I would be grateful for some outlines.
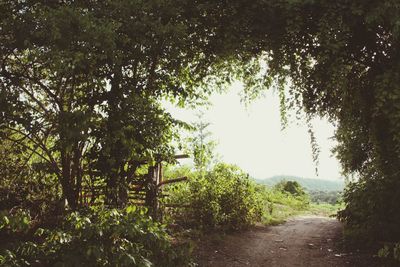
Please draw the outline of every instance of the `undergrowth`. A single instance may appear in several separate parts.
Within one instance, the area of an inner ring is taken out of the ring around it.
[[[165,192],[168,196],[166,203],[181,206],[181,208],[171,209],[167,212],[167,220],[175,221],[184,226],[191,228],[196,228],[204,230],[216,229],[221,230],[235,230],[245,228],[256,223],[261,223],[267,225],[275,225],[283,222],[289,217],[310,211],[317,212],[318,207],[310,204],[310,197],[297,182],[289,181],[284,181],[273,187],[257,184],[245,173],[236,166],[225,164],[217,164],[214,168],[202,175],[185,167],[177,168],[167,171],[166,176],[170,178],[185,176],[190,178],[187,182],[172,186]],[[322,206],[321,210],[329,208]]]
[[[0,229],[3,236],[9,234],[7,246],[0,253],[0,266],[7,266],[145,266],[188,266],[188,246],[174,244],[162,225],[154,221],[146,215],[146,210],[137,208],[133,205],[122,210],[102,208],[94,208],[70,213],[63,218],[61,224],[49,228],[39,227],[32,229],[34,226],[29,216],[24,213],[2,215]],[[18,233],[25,233],[22,239],[14,239],[12,235]]]

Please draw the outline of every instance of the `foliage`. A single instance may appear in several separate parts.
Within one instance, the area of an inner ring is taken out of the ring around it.
[[[385,258],[385,259],[390,261],[389,264],[390,262],[393,266],[398,265],[398,264],[400,261],[400,243],[394,243],[390,244],[385,244],[382,248],[378,250],[377,256],[381,258]]]
[[[167,214],[172,215],[172,219],[183,225],[198,227],[205,229],[216,228],[222,228],[235,229],[242,228],[256,222],[261,222],[268,225],[272,225],[282,223],[290,216],[307,213],[330,215],[334,214],[339,208],[339,206],[326,205],[310,205],[310,198],[308,194],[303,191],[301,187],[295,187],[299,190],[299,194],[292,194],[284,190],[280,187],[269,187],[251,182],[247,176],[235,166],[219,163],[202,178],[198,173],[194,172],[187,166],[183,166],[178,168],[168,169],[166,173],[166,177],[175,178],[184,176],[189,177],[189,182],[171,186],[167,191],[168,197],[166,202],[170,204],[179,204],[183,207],[169,210]],[[243,219],[246,213],[251,214],[253,218],[247,222]]]
[[[400,221],[398,214],[400,203],[399,179],[400,153],[400,103],[399,76],[400,62],[399,58],[400,34],[399,19],[400,7],[397,1],[388,0],[380,1],[284,1],[254,1],[251,5],[239,0],[226,3],[218,2],[218,10],[215,16],[221,27],[216,32],[220,43],[229,42],[234,35],[236,43],[230,43],[239,53],[249,56],[245,52],[261,57],[267,67],[266,75],[271,81],[276,80],[278,89],[285,94],[283,103],[286,108],[295,108],[298,112],[298,117],[304,117],[307,121],[314,116],[326,117],[336,125],[335,139],[339,142],[334,151],[341,163],[345,174],[357,176],[359,187],[350,186],[344,199],[347,204],[341,217],[348,227],[364,231],[364,236],[368,235],[373,239],[391,238],[400,239],[398,228]],[[286,94],[285,87],[285,82],[288,88]],[[253,91],[251,95],[258,93]]]
[[[383,258],[387,258],[389,256],[390,252],[389,247],[386,245],[378,251],[378,257]]]
[[[245,0],[222,1],[128,1],[19,1],[5,0],[0,3],[0,124],[2,136],[36,155],[35,161],[47,174],[56,177],[63,194],[73,209],[77,208],[79,192],[84,180],[90,180],[91,171],[101,171],[96,180],[104,180],[109,189],[107,193],[110,204],[124,205],[129,174],[128,165],[135,166],[143,157],[152,159],[159,153],[166,157],[172,150],[168,143],[174,135],[171,126],[176,123],[157,104],[160,97],[170,98],[182,105],[188,100],[195,100],[209,93],[210,88],[216,88],[239,78],[243,79],[246,85],[246,97],[251,100],[264,88],[274,85],[279,88],[282,114],[288,107],[303,111],[307,120],[314,116],[325,116],[337,125],[335,137],[339,143],[335,150],[346,174],[358,176],[359,185],[350,185],[343,199],[347,204],[340,218],[350,227],[362,229],[373,238],[400,238],[398,229],[400,201],[399,181],[400,151],[400,92],[399,87],[400,51],[399,3],[393,0],[373,1],[355,0],[321,1],[255,0],[250,4]],[[154,139],[145,129],[155,130],[160,136]],[[262,73],[260,61],[267,65],[267,73]],[[144,115],[134,108],[144,107]],[[287,95],[284,90],[285,83],[290,87]]]
[[[294,181],[298,183],[310,197],[310,200],[315,203],[328,203],[334,205],[341,200],[341,192],[344,187],[343,183],[339,180],[335,181],[331,180],[315,179],[306,178],[291,176],[275,176],[264,180],[256,179],[255,181],[260,184],[264,184],[272,187],[282,183],[284,181]]]
[[[268,212],[264,213],[263,221],[265,224],[272,225],[283,223],[288,218],[295,215],[308,214],[312,214],[326,216],[335,216],[339,210],[343,208],[343,205],[336,202],[332,204],[326,203],[311,203],[312,195],[309,195],[306,191],[299,190],[305,194],[293,194],[283,189],[283,185],[287,184],[287,182],[281,182],[281,184],[271,188],[264,187],[259,190],[263,190],[266,197],[266,202],[268,206]]]
[[[311,201],[318,204],[321,203],[327,203],[333,205],[334,205],[342,201],[341,198],[341,192],[337,191],[310,191],[309,193]]]
[[[80,212],[73,212],[66,216],[62,226],[52,229],[38,228],[32,240],[16,244],[14,250],[5,250],[0,259],[2,265],[23,266],[33,265],[51,266],[178,266],[185,264],[187,260],[180,253],[181,249],[171,246],[171,240],[161,225],[153,221],[145,215],[145,210],[139,209],[133,206],[129,206],[125,210],[107,209],[93,209]]]
[[[368,244],[376,242],[376,240],[397,241],[400,234],[398,227],[399,214],[393,211],[397,209],[399,199],[397,193],[397,181],[383,180],[375,177],[375,179],[350,183],[343,193],[343,198],[346,205],[345,209],[339,212],[339,219],[345,221],[347,227],[346,232],[346,236],[354,242],[362,244]],[[365,235],[366,231],[370,235]],[[368,205],[368,209],[364,208]]]
[[[306,194],[301,196],[297,195],[288,194],[287,192],[283,192],[280,190],[273,189],[269,189],[268,192],[269,193],[268,198],[270,202],[278,204],[286,205],[298,208],[299,209],[304,209],[308,206],[309,202],[308,196]]]
[[[298,186],[301,186],[303,191],[308,194],[311,202],[319,204],[320,203],[325,203],[330,204],[334,206],[338,203],[342,201],[341,196],[341,190],[344,186],[340,180],[336,181],[329,180],[317,179],[304,178],[292,176],[275,176],[270,178],[262,180],[256,179],[256,183],[263,184],[273,187],[275,187],[279,190],[281,190],[286,181],[298,182]]]
[[[283,175],[275,176],[265,179],[256,179],[256,183],[264,184],[268,186],[273,186],[283,180],[287,180],[296,181],[308,192],[315,191],[342,191],[344,188],[344,181],[341,179],[329,180],[331,179],[321,179],[307,178],[295,176]]]
[[[179,185],[172,188],[169,193],[172,196],[167,200],[172,203],[184,204],[190,207],[178,212],[179,217],[191,225],[205,229],[221,228],[229,230],[238,229],[248,226],[260,220],[265,210],[265,204],[262,194],[257,189],[256,185],[249,179],[248,175],[235,166],[221,163],[219,163],[211,170],[206,173],[203,177],[192,173],[189,177],[191,178],[187,184]]]
[[[277,40],[284,40],[285,45],[278,44],[273,49],[273,64],[278,67],[280,74],[286,71],[292,80],[293,102],[299,101],[297,93],[301,95],[301,104],[309,114],[316,114],[327,117],[336,122],[337,128],[335,136],[339,143],[335,151],[346,173],[360,177],[359,186],[350,186],[344,199],[347,204],[341,219],[345,221],[347,226],[359,231],[361,236],[369,235],[371,239],[399,239],[399,191],[394,189],[399,187],[398,165],[400,166],[399,134],[400,120],[398,76],[399,62],[398,57],[399,35],[397,14],[400,10],[398,4],[392,1],[371,1],[367,3],[363,1],[348,2],[344,1],[322,1],[311,3],[301,1],[292,4],[282,5],[285,14],[291,16],[284,19],[287,24],[278,35]]]
[[[311,203],[307,213],[311,213],[312,214],[325,216],[330,217],[336,217],[339,211],[343,209],[344,207],[343,203],[337,203],[333,204],[327,203]]]
[[[300,195],[292,194],[286,191],[282,190],[282,188],[278,186],[278,187],[269,188],[265,187],[260,188],[264,191],[266,202],[268,205],[268,211],[264,215],[263,221],[267,224],[278,224],[284,222],[288,217],[306,212],[309,207],[309,196],[306,194]],[[285,184],[286,182],[281,183]]]
[[[208,12],[208,6],[194,6],[186,1],[134,1],[78,2],[14,1],[7,0],[0,3],[1,22],[0,35],[0,132],[4,138],[36,155],[35,163],[42,166],[42,170],[56,178],[62,189],[62,195],[73,210],[79,206],[79,194],[83,187],[91,187],[100,183],[106,186],[107,203],[115,206],[126,205],[126,190],[135,170],[143,160],[169,159],[173,152],[170,141],[176,137],[175,126],[181,125],[159,106],[162,97],[182,104],[202,99],[211,86],[223,86],[232,67],[216,56],[215,50],[221,46],[208,45],[215,34],[207,29],[209,20],[202,17]]]
[[[207,129],[210,124],[204,121],[204,113],[200,112],[197,117],[198,121],[193,123],[194,131],[195,131],[192,137],[188,138],[188,142],[190,151],[193,156],[194,163],[196,168],[200,175],[204,175],[207,170],[211,167],[212,162],[215,157],[214,149],[216,145],[216,142],[212,140],[208,140],[211,134]]]
[[[40,170],[44,167],[39,164],[34,163],[37,158],[34,154],[18,146],[13,145],[13,143],[7,140],[0,140],[0,210],[9,210],[19,208],[29,209],[35,216],[39,214],[44,214],[48,212],[55,212],[57,201],[59,197],[59,191],[56,187],[57,181],[51,175],[47,175],[45,171]]]
[[[298,182],[294,181],[282,181],[274,186],[278,190],[279,190],[284,193],[290,194],[294,196],[301,197],[305,195],[306,194],[304,190]]]
[[[0,213],[0,234],[26,233],[29,231],[31,224],[30,226],[31,220],[31,216],[29,211],[20,209],[17,209],[11,212],[10,212],[6,210],[2,210]]]

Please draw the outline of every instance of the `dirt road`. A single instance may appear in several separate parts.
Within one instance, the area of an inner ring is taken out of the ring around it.
[[[373,260],[362,257],[361,261],[359,256],[352,254],[346,254],[341,252],[338,245],[342,230],[342,225],[336,220],[331,218],[315,216],[300,216],[289,220],[285,223],[281,225],[267,227],[263,226],[255,227],[251,230],[239,233],[231,234],[221,237],[214,237],[200,242],[197,252],[197,259],[199,266],[221,267],[240,266],[315,266],[321,267],[330,266],[340,267],[343,266],[374,266]]]

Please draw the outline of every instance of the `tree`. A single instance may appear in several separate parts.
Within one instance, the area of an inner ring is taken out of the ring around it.
[[[165,145],[173,134],[169,128],[176,123],[170,116],[161,110],[155,98],[161,87],[171,88],[173,86],[172,71],[168,71],[166,75],[156,73],[157,60],[153,43],[147,43],[149,38],[143,38],[142,49],[138,44],[130,46],[129,41],[135,43],[136,37],[142,33],[130,32],[114,18],[124,19],[120,15],[130,16],[129,13],[118,14],[124,10],[125,6],[103,5],[90,6],[94,11],[90,13],[83,11],[88,7],[77,3],[71,6],[44,4],[33,1],[18,3],[12,1],[1,6],[7,9],[2,24],[10,27],[2,27],[2,78],[1,89],[2,101],[14,107],[3,111],[1,125],[5,138],[39,156],[41,162],[47,162],[49,172],[57,176],[63,190],[63,194],[72,208],[76,208],[83,180],[94,168],[102,171],[101,176],[106,179],[110,190],[109,198],[113,204],[118,204],[114,194],[120,183],[124,184],[123,173],[133,173],[138,161],[157,153],[171,151]],[[106,18],[101,8],[115,9],[117,13],[109,13]],[[157,28],[160,35],[167,29]],[[160,25],[149,25],[145,22],[147,27],[157,27]],[[171,70],[177,66],[169,63]],[[128,171],[126,166],[127,162],[131,163]],[[10,13],[17,14],[17,19]],[[21,136],[23,141],[15,137]],[[27,139],[30,143],[23,143]],[[131,7],[130,12],[135,12]]]
[[[199,99],[209,91],[208,85],[220,86],[228,81],[230,67],[217,52],[221,47],[213,45],[214,34],[210,29],[212,22],[205,18],[210,6],[197,6],[185,1],[126,1],[54,2],[29,0],[25,1],[1,1],[0,8],[2,12],[0,32],[1,57],[0,72],[0,112],[0,127],[2,137],[35,154],[38,162],[44,166],[47,173],[56,176],[62,188],[62,194],[72,209],[77,209],[83,183],[89,184],[96,180],[107,184],[107,201],[112,205],[123,205],[126,200],[127,184],[142,161],[168,157],[173,153],[169,141],[177,135],[172,128],[180,123],[160,108],[160,98],[169,98],[182,104]]]
[[[191,152],[193,156],[195,167],[202,177],[205,173],[209,169],[212,162],[215,157],[214,149],[216,145],[215,141],[209,139],[212,133],[207,130],[210,124],[204,121],[204,112],[199,112],[197,115],[197,121],[193,125],[195,131],[193,136],[188,139]]]
[[[275,185],[275,188],[283,192],[288,193],[294,196],[302,196],[306,195],[306,194],[302,186],[296,181],[290,181],[282,180],[282,181]]]

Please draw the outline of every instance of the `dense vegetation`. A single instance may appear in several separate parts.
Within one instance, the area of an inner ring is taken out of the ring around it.
[[[200,173],[189,173],[190,181],[184,185],[177,186],[170,192],[171,196],[167,201],[169,202],[189,206],[178,213],[184,224],[201,227],[207,229],[220,228],[230,230],[243,228],[261,220],[265,210],[266,202],[263,198],[262,192],[257,191],[256,184],[250,180],[247,174],[246,174],[237,167],[220,163],[204,175],[200,175]]]
[[[28,212],[21,212],[1,217],[0,229],[2,234],[7,234],[13,237],[12,243],[8,243],[8,248],[0,256],[0,265],[5,266],[80,266],[84,265],[93,266],[185,266],[189,258],[181,257],[186,255],[184,250],[171,245],[170,238],[163,227],[146,216],[144,209],[138,211],[135,207],[130,206],[121,211],[114,209],[89,209],[71,213],[65,217],[59,227],[51,228],[41,228],[31,229],[32,222]],[[33,231],[33,235],[29,237],[15,234],[21,234],[25,231]],[[20,236],[21,240],[15,239]],[[16,231],[13,236],[12,231]],[[183,255],[179,254],[181,250]]]
[[[315,203],[327,203],[333,205],[338,204],[336,203],[342,202],[342,192],[340,191],[311,191],[309,192],[311,200],[311,201]]]
[[[345,186],[344,179],[324,179],[306,178],[294,176],[286,175],[281,175],[263,179],[256,179],[256,183],[265,184],[269,186],[273,186],[283,180],[287,180],[294,181],[298,182],[301,186],[305,188],[306,191],[342,191]]]
[[[91,204],[105,205],[111,208],[123,208],[129,203],[127,193],[132,180],[142,180],[140,170],[152,162],[162,159],[172,161],[173,141],[178,139],[177,129],[186,125],[174,119],[161,107],[160,100],[168,99],[180,105],[201,103],[210,91],[219,89],[235,79],[242,79],[246,86],[245,92],[246,100],[251,100],[267,87],[277,87],[281,98],[282,122],[287,123],[286,111],[294,107],[309,125],[313,116],[325,116],[337,125],[335,136],[338,142],[335,152],[346,175],[357,177],[344,192],[343,199],[346,205],[338,217],[345,222],[348,235],[374,242],[380,240],[398,242],[400,238],[400,181],[399,177],[400,155],[400,92],[399,88],[400,52],[399,1],[387,0],[380,1],[348,0],[330,1],[243,0],[221,1],[127,1],[52,1],[30,0],[23,1],[1,0],[0,5],[0,118],[1,208],[12,212],[18,207],[28,208],[35,219],[65,216],[66,210],[78,211],[86,205],[84,195],[91,195]],[[316,163],[318,150],[311,127],[310,135]]]
[[[282,223],[289,217],[297,214],[310,212],[328,215],[334,214],[338,209],[331,205],[322,207],[318,205],[311,206],[310,197],[296,181],[284,181],[274,187],[269,187],[255,183],[249,176],[236,166],[222,163],[218,163],[202,176],[200,171],[193,170],[187,166],[173,168],[167,171],[166,175],[171,178],[186,176],[190,178],[187,182],[170,187],[165,202],[181,208],[169,210],[168,214],[173,221],[178,222],[181,226],[201,229],[207,231],[211,230],[228,231],[246,228],[256,223],[273,224]]]
[[[294,181],[300,184],[304,189],[310,196],[310,200],[314,203],[325,203],[329,204],[334,205],[341,202],[342,192],[344,188],[344,181],[338,180],[332,180],[316,179],[306,178],[291,176],[275,176],[270,178],[261,180],[262,179],[258,179],[254,180],[258,183],[263,184],[270,186],[274,186],[284,181]]]

